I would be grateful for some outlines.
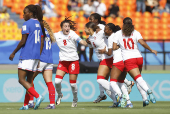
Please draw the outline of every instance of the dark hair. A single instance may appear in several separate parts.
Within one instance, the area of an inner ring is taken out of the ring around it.
[[[132,23],[132,19],[128,17],[126,17],[123,21],[123,26],[122,31],[125,36],[131,36],[131,34],[134,30],[134,25]]]
[[[96,24],[92,22],[88,22],[88,24],[87,22],[85,26],[88,28],[92,28],[94,32],[95,31],[97,30],[95,29],[99,29],[99,26],[95,25]]]
[[[76,24],[78,24],[74,21],[71,21],[69,18],[71,17],[65,17],[65,20],[61,22],[60,26],[62,29],[63,24],[65,23],[69,23],[70,25],[70,29],[74,31],[78,30],[77,29]]]
[[[89,16],[93,16],[95,20],[96,18],[98,21],[98,23],[105,25],[106,25],[105,21],[101,21],[101,17],[98,13],[94,13]]]
[[[116,26],[112,23],[108,23],[107,25],[112,31],[113,32],[115,33],[116,32],[122,29],[119,27],[121,26],[117,25]]]
[[[43,15],[41,7],[38,5],[29,5],[24,8],[26,8],[31,12],[33,13],[33,18],[37,18],[40,23],[41,27],[44,37],[46,37],[44,26],[43,21]]]

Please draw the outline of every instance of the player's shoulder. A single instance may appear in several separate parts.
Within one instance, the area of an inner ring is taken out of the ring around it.
[[[100,24],[96,25],[99,26],[100,29],[104,30],[105,26],[106,25]]]
[[[77,33],[76,32],[72,30],[71,29],[69,35],[73,35]]]
[[[113,35],[122,35],[122,30],[118,30],[120,31],[118,31]]]
[[[58,31],[60,32],[55,32],[54,34],[55,38],[57,38],[61,37],[62,31]]]
[[[141,35],[139,31],[135,30],[134,29],[133,34],[136,36]]]

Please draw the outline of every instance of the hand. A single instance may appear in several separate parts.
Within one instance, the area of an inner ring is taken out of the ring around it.
[[[98,50],[99,54],[104,54],[106,51],[106,45],[105,48],[100,50]]]
[[[157,57],[157,51],[155,50],[150,51],[155,54]]]
[[[15,54],[12,53],[9,57],[10,60],[13,61],[13,59],[15,55]]]
[[[91,44],[91,41],[90,43],[89,38],[87,38],[86,41],[88,44]]]

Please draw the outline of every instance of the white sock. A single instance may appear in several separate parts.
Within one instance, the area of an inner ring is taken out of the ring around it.
[[[54,106],[54,104],[50,104],[50,106]]]
[[[131,81],[130,81],[125,78],[124,82],[128,87],[131,83]]]
[[[29,100],[29,103],[33,103],[34,101],[33,100]]]
[[[104,89],[102,85],[100,83],[99,85],[100,95],[101,97],[105,95],[104,93]]]
[[[146,83],[143,79],[142,77],[138,77],[136,80],[136,81],[145,92],[147,92],[148,88],[149,89]]]
[[[122,96],[122,93],[117,83],[118,82],[112,81],[111,80],[110,84],[114,92],[120,97]]]
[[[77,84],[75,83],[70,83],[72,90],[73,95],[73,99],[77,99],[77,90],[78,92]]]
[[[126,95],[126,99],[128,102],[129,105],[131,103],[127,89],[124,84],[124,83],[117,82],[119,87],[124,95]]]
[[[140,93],[142,97],[143,101],[147,100],[147,94],[146,93],[140,86],[137,82],[135,82]]]
[[[58,94],[59,95],[57,96],[62,95],[61,88],[63,87],[61,85],[62,79],[58,78],[55,78],[55,87]]]
[[[107,95],[112,99],[114,103],[117,103],[116,96],[115,98],[115,93],[112,92],[108,90],[106,90]]]

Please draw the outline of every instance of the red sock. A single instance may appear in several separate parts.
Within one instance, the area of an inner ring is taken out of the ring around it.
[[[50,105],[51,104],[55,104],[55,88],[52,82],[47,82],[46,84],[48,88],[49,94]]]
[[[39,95],[35,90],[33,87],[30,87],[27,91],[32,95],[37,98],[39,97]]]
[[[28,105],[30,98],[30,96],[27,92],[25,95],[24,106]]]
[[[33,102],[34,98],[33,95],[30,94],[30,100],[32,100]],[[33,87],[34,89],[34,84],[32,80]]]

